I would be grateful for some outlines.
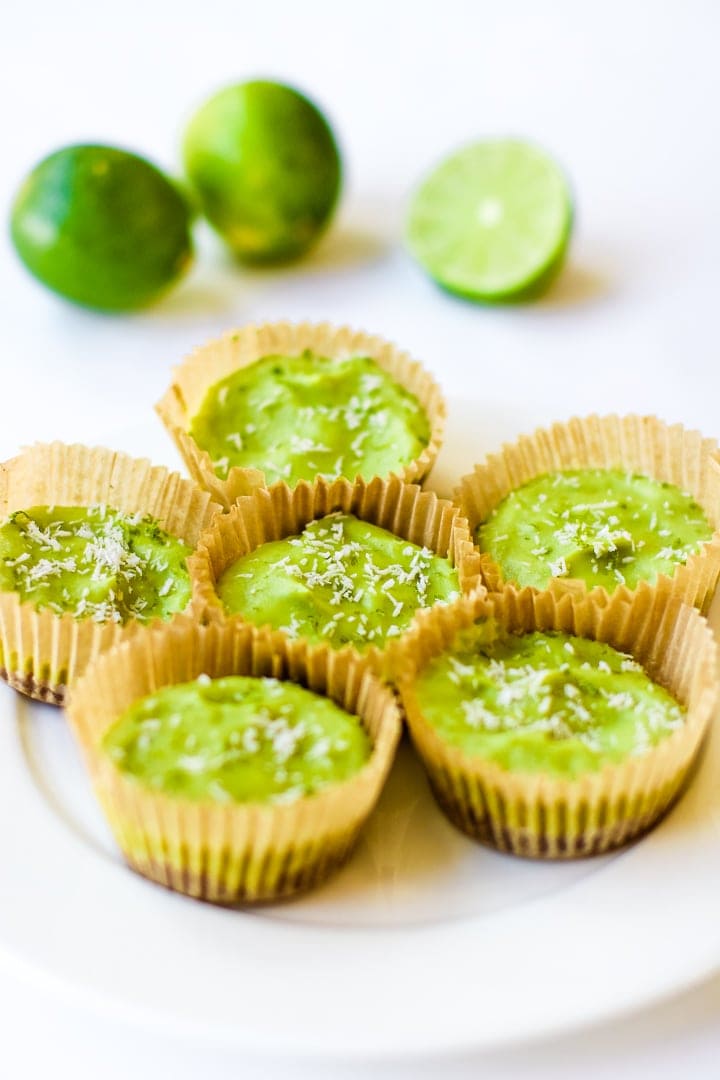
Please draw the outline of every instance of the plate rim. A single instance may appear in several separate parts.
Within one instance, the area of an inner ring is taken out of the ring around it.
[[[603,1000],[574,986],[569,1009],[541,1010],[512,1030],[478,1028],[471,1012],[463,1019],[464,1027],[433,1025],[431,1010],[411,1039],[405,1030],[388,1035],[363,1025],[362,1037],[350,1040],[346,1029],[340,1038],[295,1031],[279,1039],[249,1023],[202,1022],[161,1007],[149,1009],[147,1003],[136,1004],[119,992],[55,971],[50,955],[44,964],[9,945],[0,919],[0,963],[8,972],[73,1006],[156,1033],[278,1057],[328,1061],[342,1057],[343,1062],[410,1061],[421,1056],[485,1052],[526,1044],[604,1023],[666,1000],[711,977],[720,967],[720,920],[711,919],[703,928],[702,951],[698,952],[698,933],[691,950],[676,945],[673,964],[653,970],[654,984],[618,980]],[[458,919],[455,923],[372,928],[370,934],[391,946],[396,939],[435,933],[441,943],[450,934],[473,933],[482,940],[484,926],[508,923],[511,931],[529,915],[547,928],[565,919],[561,932],[572,939],[582,956],[584,925],[578,913],[590,899],[596,917],[603,915],[592,896],[610,889],[611,899],[634,879],[639,853],[646,852],[664,883],[665,850],[690,818],[692,831],[684,848],[680,842],[680,861],[692,867],[695,860],[705,867],[700,896],[711,915],[713,886],[702,856],[720,831],[720,807],[711,801],[709,813],[701,804],[709,791],[720,791],[720,735],[715,724],[693,783],[664,821],[652,832],[596,873],[577,879],[561,891],[535,897],[505,911]],[[17,768],[24,755],[20,729],[24,700],[14,697],[15,722],[0,723],[0,816],[3,808],[55,822],[48,841],[62,849],[69,859],[92,865],[96,858],[40,798],[28,769]],[[166,898],[190,906],[187,911],[229,912],[186,900],[129,873],[121,863],[106,859],[88,872],[112,895],[134,893],[136,884],[161,901],[147,908],[161,907]],[[368,928],[327,929],[312,923],[298,923],[264,919],[265,933],[313,938],[354,934],[367,944]],[[652,967],[654,938],[641,931],[634,943],[645,947],[644,961]],[[23,844],[9,850],[16,862],[15,875],[23,873]],[[134,442],[143,427],[136,425],[125,433]],[[122,439],[122,432],[106,433],[102,441]],[[0,915],[8,899],[0,888]],[[539,947],[534,962],[548,959]],[[156,444],[159,433],[155,428],[149,442]],[[655,912],[648,908],[649,922],[654,924]],[[720,861],[715,875],[720,887]],[[494,973],[502,980],[502,965]],[[4,859],[8,870],[8,843]],[[679,872],[671,880],[683,880]],[[468,947],[461,953],[467,961]],[[194,914],[187,921],[197,923]]]

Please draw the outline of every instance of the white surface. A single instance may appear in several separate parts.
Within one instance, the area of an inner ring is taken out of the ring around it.
[[[284,271],[249,274],[232,270],[212,239],[203,239],[203,257],[187,281],[154,311],[122,320],[81,312],[54,301],[24,276],[5,243],[1,257],[5,393],[0,401],[0,453],[39,437],[89,438],[143,420],[167,381],[169,366],[193,345],[230,325],[268,317],[321,318],[354,323],[392,337],[418,354],[463,405],[456,432],[473,425],[473,454],[539,422],[594,408],[653,412],[719,433],[716,320],[719,162],[713,110],[720,94],[716,49],[720,11],[709,3],[461,3],[392,5],[367,0],[351,15],[339,4],[224,3],[212,0],[184,12],[175,4],[148,1],[113,10],[87,3],[13,5],[0,38],[3,123],[2,205],[31,162],[63,142],[92,138],[130,145],[171,166],[183,118],[214,85],[259,73],[294,80],[326,105],[342,139],[347,165],[347,196],[335,228],[309,261]],[[573,178],[580,212],[570,265],[547,300],[533,307],[483,310],[436,293],[401,251],[399,239],[405,194],[419,174],[447,150],[475,134],[526,133],[555,151]],[[3,1060],[18,1080],[45,1075],[150,1077],[161,1066],[178,1077],[206,1075],[288,1076],[290,1067],[141,1032],[133,1025],[94,1020],[83,1008],[22,987],[10,970],[0,970]],[[718,982],[670,1004],[592,1034],[537,1048],[479,1058],[489,1075],[637,1075],[642,1068],[657,1076],[716,1075]],[[654,904],[636,907],[647,881],[613,894],[588,938],[603,960],[624,917],[634,913],[638,950],[657,919],[675,919],[691,960],[706,950],[711,963],[715,930],[701,918],[715,899],[710,858],[688,909],[668,911],[665,889],[654,892]],[[83,897],[79,889],[70,908],[59,903],[73,879],[53,857],[40,866],[31,852],[25,859],[38,922],[52,926],[59,946]],[[694,838],[717,828],[712,816],[696,825],[663,870],[672,886],[693,870]],[[477,1065],[468,1057],[443,1064],[429,1058],[392,1075],[443,1077],[474,1074]],[[557,956],[536,991],[540,1003],[566,992],[567,971]],[[444,1027],[454,1021],[447,988],[426,965],[417,979],[438,999]],[[688,800],[647,845],[664,847],[693,803]],[[8,855],[33,827],[13,812]],[[657,987],[664,985],[667,934],[656,943]],[[383,1019],[385,1028],[403,1027],[402,1002],[392,1002]],[[392,978],[392,951],[387,951],[377,978],[378,995]],[[151,903],[174,908],[178,901],[150,889]],[[590,976],[603,985],[615,977],[602,966]],[[609,883],[625,855],[595,878]],[[341,1075],[337,1064],[304,1075]],[[0,894],[20,886],[2,874]],[[349,993],[350,979],[345,972],[337,994]],[[588,878],[559,896],[590,887]],[[579,904],[570,927],[583,922]],[[472,972],[483,987],[482,963]]]

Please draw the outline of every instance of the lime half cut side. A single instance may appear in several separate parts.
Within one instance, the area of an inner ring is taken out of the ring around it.
[[[514,138],[479,142],[468,146],[446,159],[425,179],[412,198],[407,228],[407,241],[412,254],[436,282],[449,291],[477,301],[492,302],[517,300],[538,295],[562,266],[572,227],[572,205],[568,183],[561,169],[547,153],[532,144]]]

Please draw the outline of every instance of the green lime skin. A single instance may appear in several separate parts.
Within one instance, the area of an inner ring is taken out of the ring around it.
[[[25,179],[12,206],[10,228],[15,249],[28,270],[49,289],[82,306],[109,311],[131,310],[147,306],[167,290],[189,267],[193,254],[190,230],[191,213],[177,186],[145,159],[123,150],[99,145],[73,145],[58,150],[41,161]]]
[[[289,261],[303,255],[317,239],[329,221],[337,201],[341,184],[341,158],[332,130],[319,109],[295,89],[271,81],[252,81],[225,88],[203,104],[192,118],[185,133],[183,153],[187,176],[197,192],[204,214],[241,262],[266,263]]]
[[[519,139],[496,139],[470,144],[444,160],[420,185],[412,197],[407,221],[406,238],[411,253],[436,283],[446,290],[469,300],[486,303],[506,303],[535,299],[549,287],[564,263],[573,225],[573,205],[566,177],[554,160],[541,148]]]

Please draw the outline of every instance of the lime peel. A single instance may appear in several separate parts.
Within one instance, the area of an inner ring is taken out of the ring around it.
[[[341,160],[333,133],[321,111],[299,91],[279,83],[257,80],[224,88],[202,105],[191,119],[185,134],[183,149],[187,176],[196,191],[205,215],[239,260],[250,263],[277,262],[300,257],[318,238],[331,219],[341,185]]]
[[[129,310],[142,307],[157,299],[190,265],[193,253],[188,205],[172,182],[150,162],[127,151],[103,145],[73,145],[59,149],[41,161],[24,180],[11,209],[11,234],[15,249],[28,270],[47,287],[77,304],[102,310]]]

